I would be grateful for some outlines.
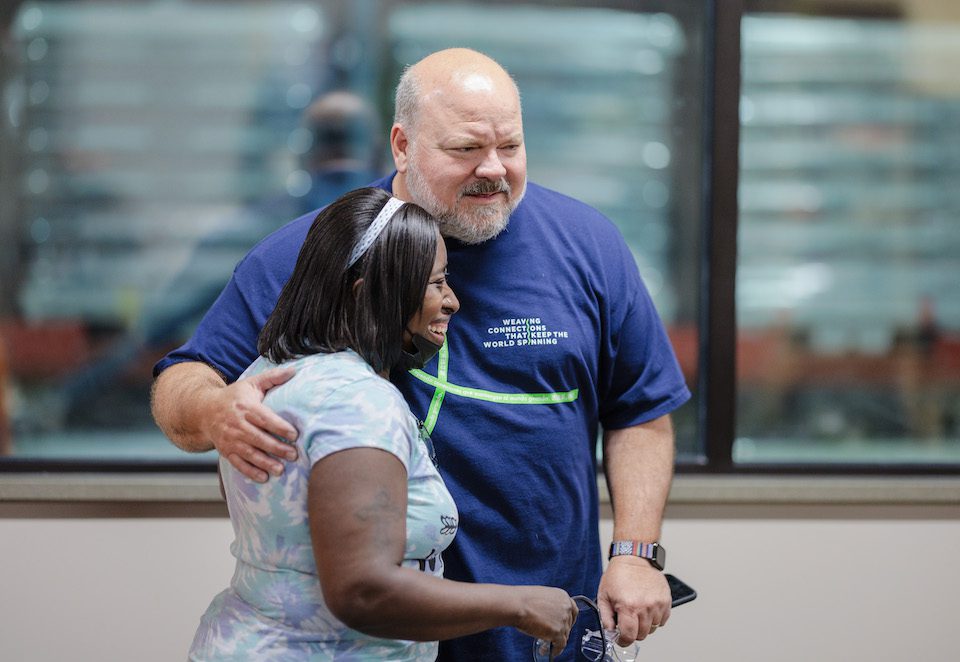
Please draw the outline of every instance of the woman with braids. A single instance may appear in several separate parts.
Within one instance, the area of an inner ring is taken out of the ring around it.
[[[449,320],[460,304],[446,281],[446,249],[436,221],[418,206],[402,202],[379,189],[367,188],[348,193],[320,212],[310,229],[294,269],[259,337],[259,357],[243,374],[247,378],[281,366],[296,370],[293,378],[268,392],[264,403],[298,429],[298,460],[265,483],[252,482],[221,457],[220,470],[236,539],[230,548],[238,563],[230,587],[215,597],[202,619],[190,652],[191,660],[435,660],[438,640],[510,625],[562,648],[578,609],[563,590],[548,587],[461,583],[443,579],[442,551],[451,543],[458,527],[458,512],[437,470],[430,440],[389,378],[390,371],[421,367],[443,344]]]

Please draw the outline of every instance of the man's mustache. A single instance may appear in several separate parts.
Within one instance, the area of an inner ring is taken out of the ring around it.
[[[461,192],[461,196],[470,195],[484,195],[502,192],[509,195],[511,190],[510,186],[504,178],[498,181],[484,180],[479,180],[465,187]]]

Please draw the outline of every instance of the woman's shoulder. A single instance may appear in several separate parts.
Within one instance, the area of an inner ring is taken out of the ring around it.
[[[294,398],[284,403],[284,411],[296,420],[307,455],[313,463],[335,451],[363,447],[385,450],[397,456],[405,467],[409,465],[412,449],[417,437],[416,422],[400,392],[387,380],[378,375],[355,355],[327,355],[328,358],[304,362],[296,378],[300,380],[301,386]]]
[[[351,406],[359,410],[377,412],[381,417],[397,410],[404,411],[407,407],[399,391],[387,380],[380,377],[361,357],[351,350],[345,350],[340,352],[305,356],[283,363],[297,371],[288,383],[276,389],[276,395],[281,397],[285,406],[317,411],[326,403]],[[262,357],[258,360],[266,362],[261,369],[275,366]]]
[[[388,380],[381,377],[362,359],[351,351],[345,356],[341,357],[343,373],[342,378],[335,383],[330,384],[330,399],[343,404],[349,404],[376,417],[383,418],[406,415],[410,410],[400,391]],[[357,362],[363,367],[356,367]]]

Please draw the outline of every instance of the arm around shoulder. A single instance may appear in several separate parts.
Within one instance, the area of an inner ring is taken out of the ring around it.
[[[204,452],[214,449],[213,441],[204,433],[205,408],[218,392],[225,388],[226,384],[216,371],[206,364],[198,362],[181,362],[168,367],[155,379],[151,392],[151,408],[154,420],[167,437],[180,449],[190,452]]]
[[[277,439],[296,440],[297,430],[262,403],[267,390],[287,381],[295,372],[290,368],[279,368],[227,385],[217,372],[207,365],[199,362],[184,362],[170,366],[156,378],[152,391],[151,405],[155,422],[177,447],[189,452],[203,452],[215,449],[243,474],[254,480],[266,481],[268,472],[277,475],[282,472],[283,466],[275,457],[296,460],[296,447]]]

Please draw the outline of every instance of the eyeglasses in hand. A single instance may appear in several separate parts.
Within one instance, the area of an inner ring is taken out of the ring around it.
[[[582,595],[572,597],[578,607],[579,613],[568,638],[568,648],[572,642],[578,647],[579,655],[578,660],[587,660],[591,662],[635,662],[638,647],[634,644],[625,649],[616,644],[619,634],[619,630],[603,630],[599,609],[594,601]],[[551,643],[539,639],[534,642],[533,655],[534,662],[549,662],[563,651],[554,651]]]

